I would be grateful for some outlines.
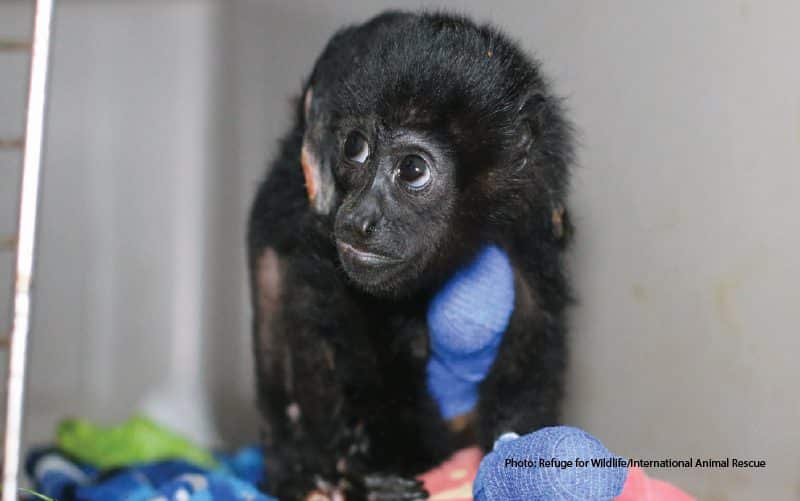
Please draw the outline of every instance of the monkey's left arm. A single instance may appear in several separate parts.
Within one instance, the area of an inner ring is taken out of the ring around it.
[[[495,246],[486,246],[468,266],[458,271],[435,296],[429,306],[428,317],[432,354],[427,367],[428,391],[437,403],[444,418],[453,419],[466,414],[476,414],[479,444],[489,451],[495,439],[504,432],[526,433],[556,423],[561,392],[564,352],[563,332],[559,317],[543,311],[537,302],[535,293],[523,273],[513,267],[506,252]]]

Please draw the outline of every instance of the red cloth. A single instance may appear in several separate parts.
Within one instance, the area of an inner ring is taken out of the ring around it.
[[[423,482],[426,489],[430,494],[430,501],[472,501],[472,485],[477,473],[483,454],[479,447],[471,447],[457,452],[442,464],[418,477]]]

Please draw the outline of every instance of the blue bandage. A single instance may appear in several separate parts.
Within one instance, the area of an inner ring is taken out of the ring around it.
[[[621,494],[627,475],[627,467],[620,464],[621,458],[614,455],[598,440],[583,430],[566,426],[544,428],[522,437],[506,434],[495,442],[494,450],[482,459],[473,487],[474,501],[530,500],[535,501],[609,501]],[[591,463],[592,459],[604,459],[603,463]]]
[[[477,402],[478,385],[486,376],[493,363],[514,308],[514,274],[507,255],[498,246],[490,245],[482,249],[471,263],[457,272],[432,299],[427,312],[427,322],[430,334],[430,344],[432,353],[427,366],[427,386],[430,394],[438,404],[442,415],[448,419],[472,410]]]

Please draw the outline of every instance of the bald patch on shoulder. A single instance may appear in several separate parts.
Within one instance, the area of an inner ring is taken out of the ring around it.
[[[294,384],[291,365],[292,359],[285,333],[279,326],[281,309],[283,309],[284,291],[284,272],[285,264],[282,259],[273,248],[267,247],[256,260],[254,273],[256,282],[257,320],[256,339],[257,361],[260,370],[268,374],[282,374],[284,378],[284,386],[288,393],[292,393]]]
[[[259,315],[263,319],[276,313],[281,308],[282,286],[282,281],[280,259],[277,253],[274,249],[267,247],[257,260],[256,267],[256,276],[258,296]]]

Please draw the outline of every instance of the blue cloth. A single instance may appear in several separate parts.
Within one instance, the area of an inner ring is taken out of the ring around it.
[[[84,465],[77,464],[70,461],[54,449],[39,449],[29,454],[26,463],[26,471],[29,477],[34,480],[35,490],[40,493],[58,500],[67,499],[73,499],[75,490],[80,486],[90,484],[96,478],[97,472],[94,468]]]
[[[434,296],[429,305],[427,316],[432,353],[427,366],[427,386],[429,393],[438,404],[441,414],[448,419],[472,410],[478,400],[478,386],[488,373],[493,363],[514,308],[514,273],[506,253],[495,245],[488,245],[465,267],[457,271]]]
[[[262,500],[273,499],[259,492],[254,485],[232,476],[221,473],[214,472],[207,474],[185,474],[176,478],[159,488],[156,495],[159,499],[180,501],[184,500],[199,501],[224,500]]]
[[[495,443],[494,450],[482,459],[473,488],[474,501],[608,501],[621,494],[627,475],[627,467],[622,465],[622,458],[614,455],[594,437],[583,430],[567,426],[546,427],[530,434],[519,437],[514,434],[504,434]],[[605,465],[593,464],[591,459],[607,459]],[[586,462],[578,464],[577,459]]]
[[[181,460],[162,461],[133,466],[104,474],[87,465],[72,461],[54,449],[35,451],[29,456],[26,469],[33,482],[35,491],[61,501],[203,501],[218,500],[241,501],[277,501],[271,497],[259,492],[256,487],[261,481],[264,469],[263,456],[260,447],[244,447],[232,455],[218,454],[216,458],[220,464],[218,469],[211,471]]]
[[[226,454],[217,454],[216,459],[220,463],[222,471],[230,474],[238,478],[255,485],[261,483],[264,477],[264,454],[263,449],[257,446],[248,446],[241,448],[232,455]]]

